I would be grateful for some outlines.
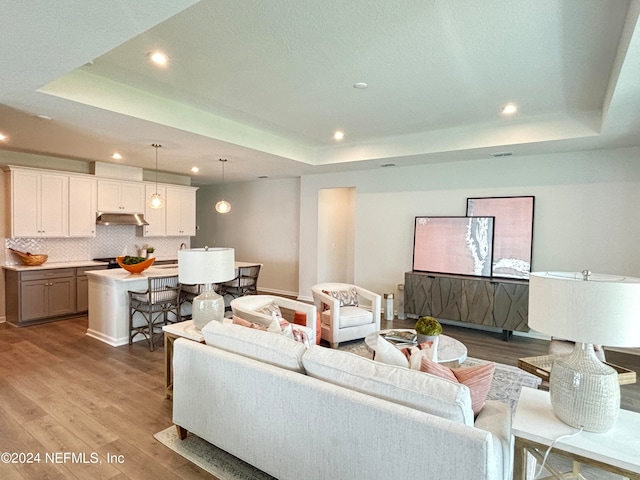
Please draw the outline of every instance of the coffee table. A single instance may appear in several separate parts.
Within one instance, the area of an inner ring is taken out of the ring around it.
[[[445,363],[456,362],[459,364],[463,363],[467,358],[467,348],[463,343],[451,337],[441,334],[439,337],[437,349],[437,363]],[[387,329],[372,333],[365,337],[365,343],[370,350],[374,352],[377,344],[378,338],[383,335],[391,331],[407,331],[415,333],[415,330],[409,329]],[[398,348],[402,348],[409,345],[397,345]]]

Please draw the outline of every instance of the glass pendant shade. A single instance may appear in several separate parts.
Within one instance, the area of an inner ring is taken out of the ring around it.
[[[215,210],[219,213],[224,214],[228,213],[231,209],[231,207],[230,203],[224,200],[224,199],[219,201],[218,201],[215,206]],[[219,159],[219,160],[222,164],[222,185],[224,185],[224,180],[225,164],[227,161],[227,159]]]
[[[231,206],[230,203],[224,200],[220,200],[222,201],[217,202],[215,206],[215,210],[219,213],[227,213],[231,210]]]
[[[155,193],[151,195],[150,196],[148,200],[148,206],[153,209],[158,209],[163,208],[164,204],[162,197],[159,193]]]
[[[152,145],[155,149],[155,180],[156,186],[155,193],[149,196],[147,203],[148,206],[153,209],[160,209],[164,207],[164,201],[162,197],[158,192],[158,183],[157,179],[158,169],[158,148],[162,148],[162,145],[153,143]]]

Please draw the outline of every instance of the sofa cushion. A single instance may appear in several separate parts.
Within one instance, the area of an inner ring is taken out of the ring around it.
[[[490,362],[470,367],[460,368],[450,368],[444,365],[441,365],[425,357],[421,357],[421,371],[435,375],[454,382],[458,382],[469,387],[474,415],[478,415],[485,403],[490,389],[495,369],[495,363]]]
[[[384,364],[346,352],[318,346],[311,346],[302,358],[303,365],[308,375],[334,384],[403,405],[450,420],[467,425],[473,425],[474,417],[471,405],[471,399],[468,387],[418,371]]]
[[[302,357],[306,349],[305,345],[287,337],[260,330],[232,324],[211,321],[201,330],[207,344],[224,350],[290,370],[303,373]]]

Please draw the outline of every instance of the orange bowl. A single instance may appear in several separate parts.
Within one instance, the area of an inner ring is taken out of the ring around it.
[[[124,256],[120,256],[115,258],[119,265],[126,270],[131,273],[141,273],[153,264],[155,260],[155,257],[151,258],[139,263],[130,265],[124,264],[123,261],[125,257]]]

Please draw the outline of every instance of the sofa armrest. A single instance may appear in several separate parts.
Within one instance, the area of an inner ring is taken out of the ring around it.
[[[512,412],[510,407],[502,402],[491,400],[487,400],[484,406],[475,420],[474,427],[490,432],[495,440],[494,443],[494,448],[502,450],[502,456],[503,464],[505,469],[503,478],[510,478],[513,466],[513,455],[514,449],[511,431]]]

